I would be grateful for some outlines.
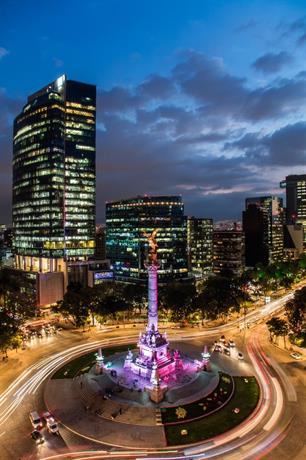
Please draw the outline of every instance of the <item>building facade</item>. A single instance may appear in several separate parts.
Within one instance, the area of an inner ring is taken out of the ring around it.
[[[304,231],[304,250],[306,247],[306,173],[301,175],[291,175],[287,176],[285,180],[280,183],[280,187],[286,189],[286,224],[302,224]]]
[[[13,161],[13,245],[16,267],[23,270],[41,273],[54,272],[65,272],[67,263],[87,259],[95,254],[95,174],[96,90],[95,86],[70,80],[63,76],[28,97],[28,101],[14,122]]]
[[[210,275],[213,270],[213,219],[203,218],[187,217],[187,243],[188,265],[188,270],[197,278],[204,278]]]
[[[282,260],[284,247],[284,220],[283,203],[281,198],[274,196],[264,196],[260,197],[246,198],[246,208],[243,214],[243,228],[245,236],[246,265],[253,268],[258,262],[267,265]]]
[[[284,260],[295,260],[299,259],[304,249],[303,245],[304,241],[304,229],[302,224],[294,223],[296,224],[288,224],[284,225]]]
[[[98,259],[104,260],[106,258],[105,245],[106,230],[105,225],[96,225],[95,251],[95,257]]]
[[[245,235],[245,262],[247,267],[254,267],[259,263],[265,265],[269,265],[269,241],[268,237],[269,219],[268,211],[266,208],[260,207],[255,204],[250,204],[244,212],[243,210],[243,227]]]
[[[226,274],[230,274],[234,276],[241,276],[245,267],[245,244],[244,233],[235,227],[233,230],[214,230],[213,235],[213,272],[219,275],[223,273]]]
[[[188,273],[186,243],[186,220],[184,216],[184,206],[180,196],[141,196],[135,198],[123,200],[106,204],[106,256],[111,262],[116,278],[125,281],[141,281],[147,278],[146,262],[148,253],[148,246],[146,234],[150,233],[157,227],[158,259],[160,267],[158,272],[160,281],[186,278]]]

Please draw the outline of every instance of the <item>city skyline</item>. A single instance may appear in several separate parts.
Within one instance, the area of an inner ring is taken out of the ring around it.
[[[263,9],[261,0],[246,8],[235,1],[218,3],[218,8],[209,2],[178,3],[174,12],[170,4],[162,7],[160,2],[145,12],[135,0],[129,8],[114,1],[111,5],[90,1],[83,10],[79,1],[74,11],[69,10],[70,2],[64,3],[62,14],[70,14],[73,20],[62,29],[53,27],[56,16],[48,7],[48,2],[36,11],[34,2],[19,6],[18,13],[11,7],[20,2],[6,2],[3,9],[0,43],[0,101],[1,197],[1,223],[11,223],[11,199],[12,120],[21,109],[27,96],[64,73],[72,79],[97,84],[97,222],[104,221],[104,202],[140,195],[183,194],[186,214],[219,219],[239,219],[246,196],[273,194],[283,195],[278,183],[290,174],[298,174],[305,163],[305,147],[306,139],[303,109],[305,98],[305,64],[303,59],[306,26],[303,2],[271,2]],[[72,26],[83,16],[85,33],[79,38]],[[39,24],[35,30],[24,30],[30,16]],[[17,77],[20,65],[23,69],[22,78]],[[24,46],[28,46],[28,53],[23,53]],[[120,17],[115,16],[120,6]],[[266,18],[268,8],[269,26]]]

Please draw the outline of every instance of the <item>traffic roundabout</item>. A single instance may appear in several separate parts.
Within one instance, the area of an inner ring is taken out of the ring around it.
[[[200,368],[196,376],[188,382],[173,388],[162,402],[157,404],[151,401],[147,392],[136,385],[130,388],[124,387],[108,373],[96,374],[96,355],[94,351],[77,357],[58,369],[47,382],[44,393],[46,406],[52,412],[65,428],[91,442],[124,449],[137,449],[141,447],[149,450],[166,449],[170,447],[189,446],[200,443],[233,429],[249,418],[259,404],[260,398],[260,389],[256,379],[250,372],[250,366],[245,367],[241,376],[241,367],[235,358],[221,357],[213,353],[209,372]],[[107,347],[102,350],[110,363],[124,359],[128,345],[117,347]],[[200,355],[201,349],[185,341],[178,344],[180,349],[194,357]],[[231,359],[232,375],[224,371],[221,363]]]

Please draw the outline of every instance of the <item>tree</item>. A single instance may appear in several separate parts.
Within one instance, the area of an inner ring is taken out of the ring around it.
[[[215,319],[221,316],[226,317],[230,311],[235,311],[239,312],[242,304],[249,300],[249,296],[243,286],[237,278],[231,278],[220,276],[214,276],[216,277],[211,277],[204,283],[202,292],[199,293],[197,303],[202,313],[203,318],[208,319]]]
[[[129,306],[129,311],[133,311],[133,309],[138,309],[140,315],[143,307],[146,302],[147,286],[143,284],[138,284],[140,283],[134,284],[129,283],[122,286],[122,293],[123,297]]]
[[[63,300],[57,302],[56,306],[52,309],[54,313],[59,313],[65,318],[71,321],[77,327],[84,327],[87,321],[89,314],[89,309],[87,303],[84,298],[84,295],[82,295],[81,290],[76,289],[75,291],[73,287],[70,287],[65,294]]]
[[[176,321],[182,321],[187,319],[189,315],[193,312],[193,299],[196,295],[196,289],[194,284],[182,284],[175,282],[177,283],[171,283],[166,286],[162,287],[160,291],[160,296],[161,306],[163,310],[170,319]]]
[[[293,299],[287,302],[285,306],[286,314],[290,326],[293,331],[298,334],[302,331],[306,323],[306,287],[304,287],[295,292]]]
[[[270,339],[273,343],[275,337],[283,336],[284,340],[284,344],[285,348],[286,346],[285,338],[288,333],[289,328],[287,323],[286,320],[277,317],[273,317],[268,321],[266,323],[267,326],[270,334]]]

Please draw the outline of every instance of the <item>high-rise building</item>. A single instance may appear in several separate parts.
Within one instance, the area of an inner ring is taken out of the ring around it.
[[[95,150],[96,88],[92,85],[69,80],[64,75],[28,97],[28,101],[14,122],[13,168],[13,249],[15,256],[16,267],[23,270],[41,273],[66,271],[66,262],[85,260],[94,255],[95,249]]]
[[[184,216],[184,206],[180,196],[140,196],[135,198],[112,202],[106,204],[106,256],[111,262],[116,278],[122,280],[138,281],[146,279],[147,273],[145,265],[148,252],[147,234],[157,228],[158,260],[160,267],[158,273],[160,281],[165,281],[186,278],[188,273],[186,243],[186,220]]]
[[[96,228],[95,249],[95,255],[96,259],[100,259],[103,260],[106,258],[105,248],[105,244],[106,230],[105,225],[97,225]]]
[[[232,230],[214,230],[213,235],[213,272],[216,274],[228,273],[234,276],[239,276],[243,273],[245,266],[245,246],[244,233],[236,227]]]
[[[282,199],[275,196],[263,196],[261,197],[246,198],[246,208],[243,212],[243,230],[245,234],[245,244],[246,266],[253,267],[260,262],[265,265],[279,261],[283,259],[284,237],[284,221]]]
[[[255,204],[250,204],[244,212],[243,210],[243,227],[245,235],[245,249],[246,267],[255,267],[259,263],[265,265],[269,265],[269,244],[268,235],[269,221],[268,210],[265,208],[259,207]]]
[[[286,179],[280,183],[280,188],[286,188],[286,218],[287,224],[296,224],[294,223],[302,224],[304,229],[304,248],[306,248],[306,174],[299,175],[292,175],[286,176]]]
[[[203,218],[188,217],[187,222],[187,241],[188,267],[189,271],[197,278],[201,278],[206,277],[212,273],[213,267],[213,219]]]
[[[302,224],[296,224],[290,224],[284,225],[284,260],[296,260],[300,257],[303,252],[304,230]]]

